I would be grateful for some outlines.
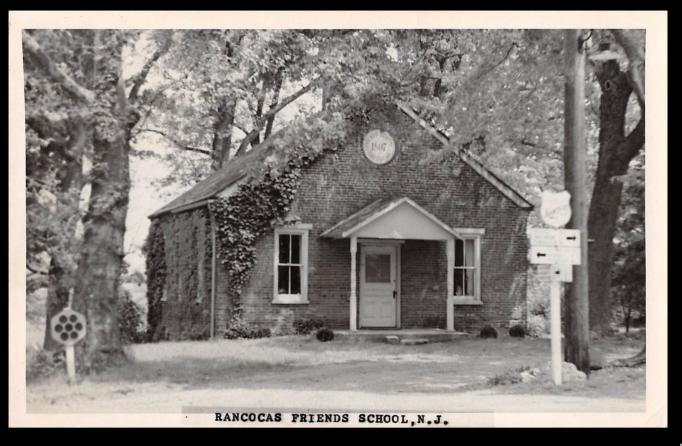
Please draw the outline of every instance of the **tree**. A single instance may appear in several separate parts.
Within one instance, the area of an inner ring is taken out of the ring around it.
[[[85,180],[83,176],[83,160],[90,147],[89,132],[75,96],[67,89],[51,81],[49,68],[52,62],[46,58],[47,52],[62,66],[68,67],[80,81],[87,84],[91,78],[92,53],[81,49],[92,44],[90,35],[85,31],[52,31],[35,31],[25,37],[26,56],[24,60],[25,77],[27,152],[27,269],[44,277],[39,286],[47,286],[46,323],[44,349],[54,351],[60,347],[49,335],[49,322],[51,317],[67,305],[72,286],[80,240],[76,233],[80,219],[79,199]],[[45,52],[36,50],[36,41],[30,36],[37,36],[47,42]]]
[[[130,184],[129,170],[130,134],[140,115],[130,104],[137,100],[138,91],[146,79],[149,70],[145,64],[140,74],[131,80],[130,94],[126,90],[126,84],[122,74],[124,48],[138,36],[137,32],[86,30],[72,33],[66,31],[64,36],[80,35],[87,44],[82,46],[69,44],[45,50],[32,34],[25,32],[22,37],[25,55],[45,77],[51,87],[61,94],[53,98],[57,107],[67,105],[72,112],[65,125],[81,126],[81,137],[88,135],[92,149],[92,167],[90,173],[90,193],[88,209],[83,219],[84,231],[75,280],[72,307],[86,314],[88,329],[83,364],[86,369],[95,369],[105,363],[124,357],[117,322],[120,278],[123,265],[123,242]],[[69,66],[55,62],[52,58],[71,51],[90,68],[71,71]],[[153,62],[164,54],[162,49],[151,57]],[[55,138],[56,132],[46,131],[46,137]],[[83,51],[92,53],[91,57],[83,57]]]
[[[599,44],[600,53],[593,57],[594,69],[601,89],[599,113],[600,120],[599,143],[599,157],[589,215],[588,229],[591,240],[589,260],[590,276],[601,280],[594,280],[590,292],[590,322],[593,329],[601,333],[608,333],[611,316],[611,268],[613,263],[614,239],[623,188],[623,178],[627,173],[631,162],[640,152],[644,144],[644,114],[643,51],[638,36],[626,31],[615,30],[610,33],[604,33]],[[626,56],[628,63],[628,70],[623,70],[621,63]],[[621,54],[613,50],[617,42],[621,49]],[[630,100],[633,93],[636,98],[635,104]]]

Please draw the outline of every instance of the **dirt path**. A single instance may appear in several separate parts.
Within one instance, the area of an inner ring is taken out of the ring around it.
[[[644,370],[596,372],[586,384],[564,386],[560,388],[520,385],[485,388],[489,377],[523,366],[538,366],[548,360],[549,341],[537,339],[459,340],[455,342],[410,346],[375,343],[334,342],[325,344],[298,337],[244,341],[196,342],[151,344],[135,346],[132,352],[136,360],[129,365],[86,380],[75,387],[66,386],[62,376],[27,386],[27,408],[31,412],[124,413],[172,413],[203,408],[209,412],[239,408],[252,409],[289,409],[465,412],[501,412],[644,411]],[[637,352],[639,343],[606,344],[603,349],[607,355],[626,355]]]

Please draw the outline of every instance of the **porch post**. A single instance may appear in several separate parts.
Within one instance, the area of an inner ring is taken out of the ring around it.
[[[449,238],[446,243],[447,259],[447,306],[446,310],[447,320],[447,331],[454,331],[454,267],[455,245],[455,239]]]
[[[350,288],[350,331],[357,331],[357,301],[356,282],[357,284],[356,275],[356,264],[357,242],[357,236],[352,236],[350,240],[351,261]]]

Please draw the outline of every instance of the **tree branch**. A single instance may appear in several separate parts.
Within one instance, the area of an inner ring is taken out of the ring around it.
[[[168,35],[161,46],[157,48],[149,60],[146,61],[140,73],[133,78],[133,85],[129,94],[128,99],[131,103],[137,100],[140,89],[146,80],[147,77],[154,64],[164,55],[169,51],[172,40]]]
[[[628,58],[629,64],[628,68],[629,80],[637,97],[640,106],[644,111],[645,101],[645,69],[644,71],[645,58],[642,50],[633,39],[622,30],[618,29],[611,30],[617,42],[624,50]]]
[[[643,113],[639,121],[636,126],[625,139],[623,146],[623,153],[627,158],[629,163],[638,153],[644,144],[645,140],[645,119]]]
[[[236,152],[235,156],[240,155],[246,148],[260,133],[260,131],[270,118],[275,116],[280,111],[300,97],[311,90],[318,82],[321,78],[318,77],[306,86],[286,98],[279,104],[272,108],[271,108],[256,121],[255,126],[246,136],[241,142],[239,147]]]
[[[174,145],[183,150],[200,153],[211,156],[211,151],[207,149],[198,148],[184,144],[176,140],[172,137],[166,133],[160,130],[154,129],[145,128],[139,130],[139,134],[145,132],[158,134],[174,144]]]
[[[34,267],[30,264],[27,261],[26,264],[26,269],[27,269],[33,273],[35,274],[44,275],[48,275],[48,271],[42,270],[39,269]]]
[[[94,101],[96,95],[92,91],[87,89],[80,85],[58,67],[54,63],[44,51],[37,41],[25,31],[22,35],[22,43],[25,52],[32,57],[37,67],[44,71],[50,77],[56,82],[60,84],[65,90],[75,98],[86,103],[90,103]]]

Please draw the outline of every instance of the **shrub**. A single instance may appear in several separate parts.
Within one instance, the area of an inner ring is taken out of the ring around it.
[[[26,377],[28,382],[47,377],[64,371],[65,355],[63,350],[56,352],[50,352],[40,349],[39,351],[27,358]]]
[[[528,328],[527,335],[535,337],[546,336],[549,332],[549,325],[547,320],[545,316],[539,315],[533,315],[528,318]]]
[[[128,290],[122,293],[118,316],[118,325],[122,340],[125,343],[139,343],[144,341],[146,336],[143,328],[142,309],[131,299]]]
[[[248,324],[241,319],[241,309],[237,308],[233,313],[227,328],[224,333],[224,338],[229,339],[253,339],[257,338],[270,337],[271,333],[269,328],[258,328]]]
[[[509,330],[509,335],[512,337],[517,337],[521,338],[525,337],[526,333],[525,329],[523,326],[519,325],[513,325]]]
[[[520,383],[523,381],[523,373],[531,371],[531,367],[527,366],[523,366],[513,370],[509,370],[501,374],[493,376],[487,380],[487,384],[491,386],[510,385]]]
[[[498,334],[495,328],[489,325],[487,325],[481,329],[479,336],[482,338],[497,338]]]
[[[324,325],[324,321],[319,319],[305,319],[301,320],[294,320],[293,325],[295,334],[301,335],[305,335],[309,334],[318,329],[322,328]]]
[[[334,334],[332,330],[328,328],[322,328],[318,329],[316,336],[318,340],[322,342],[326,342],[330,341],[334,339]]]

